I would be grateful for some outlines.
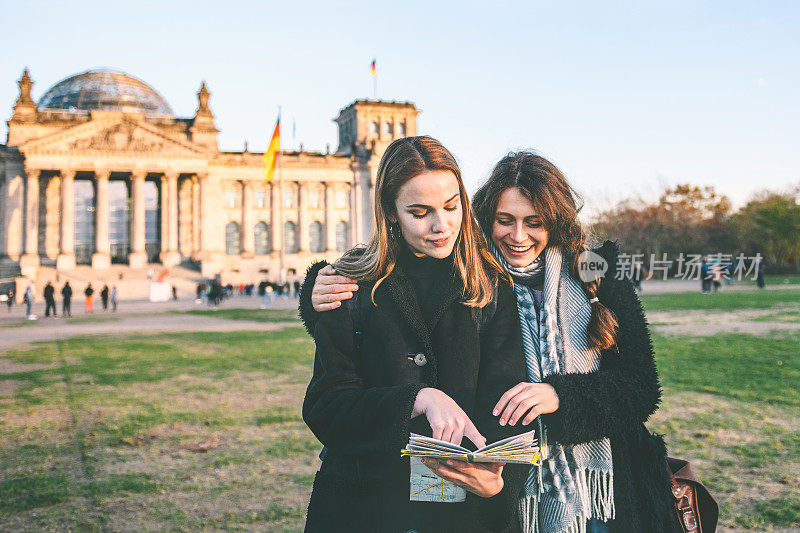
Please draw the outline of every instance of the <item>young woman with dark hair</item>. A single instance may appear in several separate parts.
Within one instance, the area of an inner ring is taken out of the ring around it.
[[[497,164],[487,182],[475,194],[473,204],[476,216],[494,255],[514,281],[528,377],[509,389],[492,409],[504,425],[524,427],[536,421],[547,457],[541,469],[532,469],[520,494],[520,520],[523,531],[544,533],[674,531],[663,439],[650,434],[643,425],[660,402],[660,389],[646,319],[630,280],[618,280],[615,274],[618,249],[611,241],[592,251],[587,249],[585,234],[577,218],[578,208],[575,193],[557,167],[536,153],[511,153]],[[319,273],[316,286],[305,295],[318,311],[334,307],[347,296],[346,285],[352,282],[328,269]],[[602,279],[580,269],[590,252],[602,258],[609,268]]]
[[[482,234],[473,217],[455,158],[439,143],[427,136],[397,139],[387,149],[380,162],[375,187],[376,233],[367,245],[349,251],[333,265],[361,285],[351,302],[331,312],[315,316],[311,329],[316,345],[314,371],[303,405],[303,419],[325,447],[322,465],[316,476],[308,511],[306,531],[404,531],[466,532],[516,530],[517,497],[528,469],[515,465],[424,462],[442,476],[468,491],[465,501],[458,503],[411,502],[409,462],[400,455],[412,431],[459,444],[465,436],[477,446],[522,431],[501,424],[490,412],[505,391],[526,376],[515,299],[510,285],[501,283],[497,261],[479,244]],[[310,306],[302,311],[305,316],[314,315]]]

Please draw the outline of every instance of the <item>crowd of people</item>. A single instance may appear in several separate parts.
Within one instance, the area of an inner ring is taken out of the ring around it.
[[[253,283],[245,284],[246,283],[234,284],[230,283],[224,284],[217,278],[198,283],[196,287],[196,302],[216,306],[225,299],[236,295],[251,297],[255,294],[262,299],[261,309],[265,309],[270,306],[274,298],[298,298],[300,287],[299,281],[280,283],[264,280],[257,285]]]
[[[56,297],[57,291],[61,296],[61,317],[72,317],[71,307],[74,290],[68,279],[58,291],[53,281],[47,281],[42,293],[45,305],[44,317],[58,317]],[[118,288],[114,285],[103,284],[99,294],[103,311],[117,312],[119,298]],[[22,303],[26,306],[26,319],[33,320],[39,318],[34,313],[34,305],[36,301],[36,289],[34,284],[31,280],[23,293]],[[83,290],[84,298],[84,313],[94,313],[94,289],[90,281]],[[14,303],[13,289],[8,295],[6,302],[9,313]]]

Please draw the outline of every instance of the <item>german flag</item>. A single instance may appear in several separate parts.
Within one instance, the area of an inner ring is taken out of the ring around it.
[[[279,116],[270,142],[268,148],[263,157],[264,165],[264,171],[265,181],[271,181],[274,175],[277,157],[280,150],[280,116]]]
[[[370,74],[373,76],[377,75],[376,74],[376,61],[374,58],[371,64],[370,70]]]

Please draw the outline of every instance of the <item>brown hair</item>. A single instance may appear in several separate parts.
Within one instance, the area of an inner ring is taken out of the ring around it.
[[[490,177],[474,195],[473,205],[478,221],[488,238],[491,238],[496,209],[501,195],[507,189],[516,187],[529,199],[548,233],[548,246],[559,246],[570,265],[570,273],[581,282],[584,292],[590,300],[597,297],[600,280],[583,282],[578,275],[579,255],[586,250],[586,235],[577,217],[579,209],[576,199],[577,195],[559,169],[552,163],[543,157],[531,152],[519,152],[509,154],[497,163]],[[598,350],[611,348],[615,344],[618,323],[613,313],[599,301],[591,304],[592,312],[587,332],[590,343]]]
[[[379,164],[375,186],[374,209],[376,228],[367,245],[354,248],[333,264],[337,272],[357,280],[377,280],[372,290],[373,302],[374,293],[378,286],[394,269],[400,248],[401,235],[391,236],[389,215],[396,216],[395,202],[401,187],[414,177],[425,172],[442,170],[452,172],[457,179],[462,210],[462,224],[453,249],[453,262],[464,287],[462,303],[472,307],[483,307],[492,300],[497,276],[503,270],[486,248],[480,229],[475,221],[459,168],[453,155],[438,141],[428,136],[399,138],[390,144],[383,155]]]

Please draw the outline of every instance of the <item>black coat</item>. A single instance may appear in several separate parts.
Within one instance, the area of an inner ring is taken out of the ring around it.
[[[670,515],[671,495],[666,466],[666,447],[662,438],[647,431],[643,424],[656,410],[660,402],[661,393],[648,326],[641,303],[629,279],[616,279],[616,269],[619,247],[607,240],[602,247],[593,250],[607,260],[609,269],[600,285],[598,295],[599,301],[613,312],[619,324],[615,348],[602,351],[600,371],[588,374],[566,374],[547,377],[543,381],[553,386],[559,398],[559,410],[543,416],[551,440],[567,444],[575,444],[609,437],[611,443],[614,479],[614,496],[616,519],[608,526],[611,532],[651,532],[674,531],[675,526]]]
[[[616,280],[615,271],[619,249],[615,243],[606,240],[605,245],[593,251],[604,257],[610,268],[601,283],[598,295],[600,302],[614,313],[619,323],[616,349],[601,351],[601,367],[597,373],[550,376],[544,380],[555,388],[561,402],[557,412],[543,416],[551,440],[571,445],[607,437],[611,440],[614,478],[614,494],[616,517],[609,525],[610,532],[649,532],[676,531],[670,511],[671,497],[665,463],[667,452],[661,436],[649,434],[643,424],[657,408],[661,394],[647,322],[640,302],[629,279]],[[310,267],[301,296],[301,315],[308,328],[312,328],[316,319],[329,313],[315,313],[310,301],[314,278],[324,263]],[[518,327],[518,318],[514,318],[514,327]]]
[[[519,527],[515,506],[528,467],[513,464],[504,467],[504,489],[491,499],[468,494],[466,503],[437,504],[409,501],[409,461],[399,456],[411,432],[431,434],[424,415],[410,420],[415,397],[423,387],[435,387],[450,395],[469,416],[489,442],[521,432],[519,428],[501,427],[490,411],[504,391],[526,378],[514,292],[507,285],[499,288],[496,304],[477,313],[459,302],[463,287],[448,274],[434,287],[427,305],[419,306],[413,284],[399,266],[375,290],[376,308],[368,300],[373,285],[362,283],[354,304],[344,305],[330,313],[314,314],[309,298],[301,299],[301,314],[312,331],[317,345],[313,376],[303,406],[303,419],[326,448],[326,455],[316,476],[308,511],[306,531],[427,531],[445,532],[512,531]],[[363,333],[360,354],[356,353],[353,320],[355,315]],[[304,290],[307,296],[320,265],[310,267]],[[414,354],[425,353],[428,362],[420,368],[413,360]]]

